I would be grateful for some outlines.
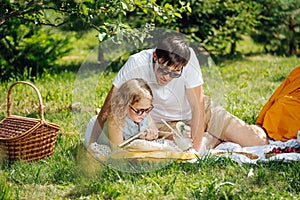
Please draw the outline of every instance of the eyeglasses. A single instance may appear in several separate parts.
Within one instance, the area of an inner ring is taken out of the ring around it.
[[[170,77],[174,78],[178,78],[180,77],[182,73],[183,67],[182,67],[180,71],[174,70],[169,71],[167,68],[160,66],[162,65],[158,63],[158,60],[156,60],[156,64],[158,65],[157,71],[163,75],[165,75],[169,74],[170,76]]]
[[[141,114],[142,116],[144,112],[147,113],[149,113],[154,107],[152,104],[149,108],[145,109],[137,109],[137,110],[130,105],[129,106],[136,114],[140,116]]]

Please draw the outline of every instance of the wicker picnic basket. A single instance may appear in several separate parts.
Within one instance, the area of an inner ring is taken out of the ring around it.
[[[32,84],[28,82],[23,81],[19,81],[12,84],[9,89],[7,97],[7,117],[3,119],[0,123],[0,151],[4,152],[5,157],[10,161],[13,161],[21,159],[27,161],[38,160],[48,156],[52,155],[56,141],[56,137],[59,130],[60,126],[52,123],[46,122],[44,118],[44,113],[42,99],[41,95],[37,87]],[[31,86],[35,91],[38,97],[39,105],[40,119],[31,118],[13,115],[12,116],[10,112],[11,102],[10,98],[12,89],[16,84],[23,84]]]

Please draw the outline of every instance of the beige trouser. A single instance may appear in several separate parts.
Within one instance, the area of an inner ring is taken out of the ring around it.
[[[206,147],[214,146],[218,144],[217,140],[234,142],[243,146],[249,146],[264,145],[268,143],[267,137],[264,131],[259,127],[255,125],[249,125],[227,111],[222,107],[216,104],[207,97],[205,95],[204,99],[205,103],[205,117],[204,132],[205,130],[204,139],[204,143],[206,142]],[[164,131],[171,131],[168,127],[161,123],[158,123],[157,126],[159,130]],[[176,125],[177,121],[168,122],[172,127],[176,129]],[[190,121],[184,121],[183,119],[183,123],[190,124]]]
[[[217,138],[222,139],[222,135],[224,129],[225,130],[229,124],[231,120],[235,117],[228,112],[222,107],[213,103],[209,98],[205,96],[204,101],[205,99],[205,122],[204,126],[205,132],[207,132]],[[170,130],[167,126],[162,123],[157,123],[156,125],[160,131],[170,131]],[[176,123],[179,121],[170,121],[169,123],[172,127],[176,129]],[[180,120],[183,122],[188,125],[190,124],[190,120]]]

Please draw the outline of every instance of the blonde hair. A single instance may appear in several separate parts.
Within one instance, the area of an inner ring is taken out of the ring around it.
[[[112,95],[112,96],[111,108],[110,117],[114,119],[116,124],[122,127],[123,127],[125,123],[125,119],[128,113],[128,109],[130,105],[134,105],[136,103],[140,102],[141,99],[148,99],[151,103],[152,105],[153,99],[153,94],[151,89],[145,80],[138,78],[134,79],[132,79],[127,81],[121,85],[121,87],[115,91]]]

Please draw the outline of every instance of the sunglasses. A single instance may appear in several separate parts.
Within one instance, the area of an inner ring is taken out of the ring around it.
[[[160,66],[162,65],[158,63],[158,60],[156,60],[156,64],[158,65],[157,71],[163,75],[165,75],[169,74],[170,76],[170,77],[174,78],[178,78],[180,77],[182,73],[183,67],[182,67],[180,71],[174,70],[169,71],[167,68]]]
[[[142,116],[144,112],[147,113],[149,113],[154,107],[152,104],[149,108],[145,109],[137,109],[133,108],[130,104],[129,106],[136,114],[140,116],[141,114]]]

